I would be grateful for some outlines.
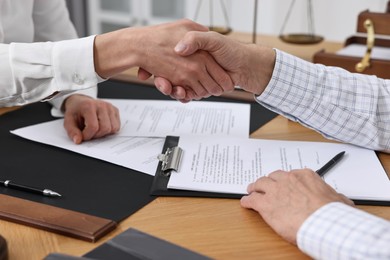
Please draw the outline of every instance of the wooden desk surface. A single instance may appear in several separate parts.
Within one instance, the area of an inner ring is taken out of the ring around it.
[[[219,259],[274,259],[278,258],[289,259],[308,259],[296,247],[286,242],[273,232],[257,213],[240,207],[239,200],[231,199],[185,198],[160,197],[120,223],[118,228],[95,244],[82,241],[6,221],[0,221],[0,233],[8,242],[10,259],[40,259],[52,252],[61,252],[76,256],[80,256],[128,228],[132,227],[214,258]],[[252,134],[252,138],[317,141],[328,141],[313,131],[279,116]],[[364,210],[390,220],[390,207],[370,206],[358,206]],[[380,157],[387,171],[390,172],[390,155],[381,154]]]
[[[33,228],[5,221],[0,221],[0,233],[7,240],[9,249],[9,256],[11,260],[26,259],[41,259],[51,252],[60,252],[76,256],[80,256],[128,228],[132,227],[214,258],[219,259],[281,259],[309,259],[294,246],[286,242],[273,232],[257,213],[240,207],[239,200],[229,199],[187,198],[170,198],[160,197],[120,223],[118,228],[95,244],[78,240]],[[277,117],[251,135],[255,138],[318,141],[327,141],[317,133],[281,117]],[[315,51],[325,47],[329,52],[341,48],[341,43],[325,43],[321,45],[300,46],[288,45],[273,37],[259,36],[257,41],[282,49],[306,59],[310,60]],[[364,210],[390,220],[390,207],[368,206],[358,206]],[[390,172],[390,155],[380,154],[380,158],[388,173]],[[237,34],[230,36],[250,42],[250,36]],[[123,80],[129,80],[128,75],[121,75]],[[134,79],[134,71],[130,73],[130,80]],[[0,114],[11,110],[2,108]],[[242,39],[248,36],[248,40]]]

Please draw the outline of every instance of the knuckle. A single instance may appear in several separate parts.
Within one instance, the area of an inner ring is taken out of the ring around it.
[[[99,125],[96,123],[90,123],[87,127],[88,132],[89,132],[94,134],[91,134],[91,136],[98,132],[99,130]]]
[[[113,109],[114,115],[119,116],[120,113],[118,108],[114,106],[113,105]]]
[[[211,88],[210,86],[209,93],[216,96],[217,96],[221,95],[223,92],[221,88],[217,86],[212,86]]]
[[[182,86],[187,85],[188,79],[188,77],[187,76],[180,73],[180,75],[178,75],[175,79],[174,84],[177,85]]]
[[[111,133],[112,129],[111,125],[108,124],[106,125],[101,126],[99,130],[99,134],[104,135]]]
[[[226,76],[228,77],[222,77],[219,82],[220,82],[220,84],[223,89],[223,90],[228,91],[233,91],[234,89],[234,85],[230,78],[230,77]]]
[[[202,88],[202,89],[199,90],[198,95],[200,97],[204,97],[209,94],[206,90]]]
[[[192,42],[196,40],[196,33],[195,31],[191,31],[187,33],[186,36],[185,36],[188,41]]]
[[[203,67],[199,64],[201,63],[195,62],[191,63],[190,63],[187,68],[190,74],[193,75],[197,75],[203,72]]]

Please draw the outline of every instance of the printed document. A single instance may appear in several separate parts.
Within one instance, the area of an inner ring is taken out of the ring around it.
[[[316,171],[341,151],[345,151],[345,155],[324,177],[325,181],[338,191],[352,199],[377,200],[390,200],[390,182],[374,151],[346,144],[332,143],[265,140],[257,139],[223,138],[193,137],[181,136],[177,145],[183,149],[183,155],[178,172],[173,171],[168,184],[168,188],[190,190],[237,194],[246,194],[248,184],[276,170],[283,170],[288,171],[294,169],[309,168]]]
[[[68,150],[91,157],[105,161],[142,172],[150,175],[154,175],[158,164],[157,156],[162,152],[165,138],[128,137],[124,137],[113,135],[102,138],[91,140],[78,145],[74,144],[69,138],[63,126],[63,120],[55,120],[11,131],[11,133],[30,140],[54,146]]]
[[[85,142],[79,145],[74,144],[68,137],[63,126],[63,119],[56,120],[22,128],[10,132],[14,134],[30,140],[58,147],[115,164],[142,172],[147,174],[154,175],[158,164],[157,156],[162,152],[164,142],[167,134],[178,134],[221,136],[234,136],[249,137],[249,128],[250,108],[248,104],[238,104],[218,102],[192,102],[185,104],[175,101],[132,100],[104,99],[118,107],[121,116],[122,128],[118,134]]]
[[[232,136],[249,137],[250,105],[233,103],[221,102],[195,101],[184,104],[177,101],[137,100],[104,99],[119,108],[122,124],[119,136],[165,137],[168,135],[174,135],[179,136],[183,134],[219,136]]]

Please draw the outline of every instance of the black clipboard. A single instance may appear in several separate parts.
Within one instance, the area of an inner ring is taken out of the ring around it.
[[[57,191],[64,195],[59,199],[54,199],[38,195],[0,187],[0,193],[15,197],[108,219],[119,222],[135,212],[156,198],[150,195],[150,188],[154,177],[137,171],[81,155],[70,151],[24,139],[10,133],[11,130],[30,125],[55,120],[50,114],[51,105],[39,102],[5,114],[0,116],[0,138],[2,146],[7,149],[0,149],[0,166],[2,170],[3,176],[18,182],[38,187],[45,186]],[[140,84],[109,80],[99,84],[99,98],[135,99],[172,100],[170,97],[162,95],[156,88]],[[251,114],[250,123],[250,132],[255,131],[277,115],[256,103],[250,103]],[[248,102],[220,97],[209,97],[208,101],[244,103]]]
[[[190,197],[198,197],[221,198],[226,198],[239,199],[244,195],[240,194],[220,193],[196,191],[183,190],[175,189],[168,189],[167,187],[170,177],[170,172],[175,169],[178,165],[174,163],[181,161],[180,158],[175,158],[175,154],[174,150],[177,146],[179,149],[178,144],[180,137],[176,136],[167,136],[164,145],[163,149],[162,154],[168,157],[166,161],[162,158],[161,158],[156,171],[151,187],[150,194],[156,196],[167,196]]]
[[[39,102],[5,114],[0,117],[0,139],[5,149],[0,149],[0,165],[3,177],[21,183],[39,187],[48,187],[62,194],[61,198],[55,199],[35,194],[0,187],[0,197],[9,204],[3,204],[7,211],[0,210],[0,217],[15,222],[18,216],[26,217],[27,213],[22,212],[18,215],[10,214],[10,203],[9,197],[13,199],[12,209],[19,209],[19,198],[30,205],[24,209],[36,207],[34,203],[59,210],[74,212],[73,218],[83,220],[78,214],[85,214],[92,218],[104,218],[102,222],[93,222],[98,232],[94,228],[91,232],[91,225],[78,225],[79,230],[89,228],[83,237],[88,237],[88,241],[97,240],[103,233],[98,224],[107,223],[105,231],[110,231],[113,223],[118,223],[156,198],[150,195],[150,188],[154,177],[137,171],[85,156],[56,147],[27,140],[11,134],[10,130],[55,119],[50,114],[50,104]],[[172,100],[170,98],[161,94],[156,88],[140,84],[110,80],[99,84],[99,97],[103,98]],[[250,104],[251,114],[259,115],[250,119],[251,133],[277,115],[254,102],[247,102],[219,97],[211,97],[206,100],[214,101],[244,103]],[[71,223],[69,230],[75,231],[74,225],[79,223],[68,219],[67,223]],[[32,215],[28,214],[30,218],[24,224],[32,225],[36,223],[31,221]],[[34,227],[45,228],[49,225],[39,224]],[[56,225],[60,229],[63,233],[63,226]],[[41,216],[32,218],[42,220]],[[49,230],[54,232],[55,228]],[[31,210],[33,213],[38,211]]]
[[[154,196],[165,196],[198,197],[221,198],[226,198],[239,199],[245,194],[240,194],[211,192],[195,191],[175,189],[171,189],[167,188],[170,177],[170,172],[175,170],[179,166],[176,163],[180,161],[180,158],[174,158],[181,155],[175,155],[174,149],[179,148],[178,144],[180,137],[176,136],[167,136],[163,148],[162,155],[166,155],[166,157],[169,153],[172,157],[165,158],[161,158],[156,171],[151,187],[150,194]],[[390,201],[366,200],[352,200],[357,205],[385,206],[390,206]]]

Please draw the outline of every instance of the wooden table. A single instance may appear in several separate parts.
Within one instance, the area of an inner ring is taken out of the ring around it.
[[[304,259],[308,258],[294,246],[286,242],[273,232],[257,213],[240,207],[239,200],[231,199],[183,198],[160,197],[120,223],[118,228],[95,244],[86,242],[25,226],[4,221],[0,221],[0,233],[8,242],[10,259],[40,259],[52,252],[60,252],[80,256],[128,228],[132,227],[214,258],[219,259]],[[252,138],[295,140],[328,141],[315,132],[279,116],[252,134]],[[364,210],[390,220],[390,207],[368,206],[358,206]],[[380,153],[380,158],[388,173],[390,172],[390,155]]]
[[[10,259],[41,259],[51,252],[60,252],[76,256],[80,256],[128,228],[132,227],[214,258],[219,259],[308,259],[297,248],[281,239],[262,219],[256,212],[241,208],[238,200],[230,199],[186,198],[172,198],[160,197],[120,223],[118,228],[95,244],[86,242],[25,226],[4,221],[0,221],[0,234],[8,240]],[[295,140],[327,141],[317,133],[279,116],[252,134],[252,138]],[[284,50],[308,60],[320,49],[324,48],[328,51],[335,51],[341,47],[341,43],[322,43],[318,45],[297,46],[285,44],[275,37],[271,36],[259,36],[257,42],[266,44]],[[390,220],[390,207],[368,206],[360,206],[358,207],[369,212]],[[380,158],[388,173],[390,172],[390,155],[380,154]],[[135,69],[116,77],[123,80],[134,80]],[[250,43],[251,36],[237,33],[230,36]],[[0,109],[0,114],[9,110],[10,109]]]

